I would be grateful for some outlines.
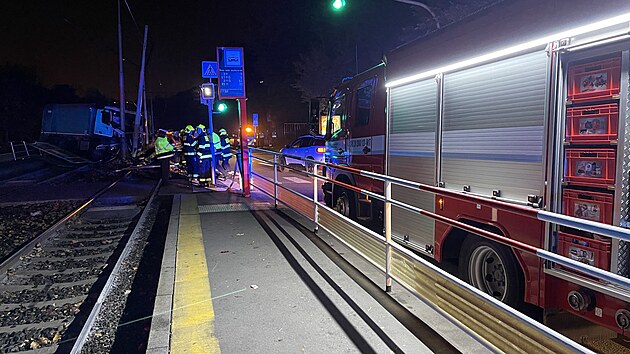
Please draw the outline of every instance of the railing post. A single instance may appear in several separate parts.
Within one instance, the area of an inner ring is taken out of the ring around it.
[[[391,199],[391,187],[392,185],[390,181],[384,181],[384,196],[386,200],[384,207],[384,223],[386,243],[386,292],[391,292],[392,279],[390,274],[391,270],[391,264],[392,260],[391,253],[391,235],[392,237],[391,228],[391,202],[389,202]]]
[[[247,148],[248,152],[248,154],[247,152],[249,158],[248,159],[248,179],[250,186],[252,182],[252,174],[253,160],[252,155],[253,157],[252,149],[251,151],[249,147]]]
[[[278,186],[278,172],[277,159],[277,155],[273,154],[273,169],[274,187],[273,185],[274,191],[274,208],[278,208],[278,194],[277,196],[278,189],[277,184]]]
[[[14,147],[13,142],[10,142],[10,144],[14,160],[14,161],[17,160]]]
[[[317,175],[318,166],[316,163],[313,170],[314,171],[313,182],[313,191],[314,213],[314,232],[317,233],[318,231],[318,180],[320,180],[316,177]]]

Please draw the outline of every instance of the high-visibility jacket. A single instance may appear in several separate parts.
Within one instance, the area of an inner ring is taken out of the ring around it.
[[[215,156],[218,155],[220,156],[222,151],[221,141],[220,140],[219,136],[215,133],[213,131],[213,143],[215,151]]]
[[[166,137],[158,137],[155,142],[155,152],[157,159],[162,159],[170,157],[174,156],[173,151],[174,149],[173,145],[171,145]]]
[[[185,156],[190,156],[195,155],[196,149],[198,142],[193,136],[191,133],[189,133],[185,135],[185,137],[183,145],[183,151]]]
[[[220,134],[222,156],[224,159],[228,159],[232,157],[231,148],[228,136],[225,134],[221,135]]]
[[[207,134],[206,133],[202,133],[198,136],[197,141],[198,141],[197,154],[198,155],[200,159],[204,159],[211,158],[212,156],[211,145],[210,140]]]

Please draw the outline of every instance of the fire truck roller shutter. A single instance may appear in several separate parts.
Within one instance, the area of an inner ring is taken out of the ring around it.
[[[433,78],[391,89],[391,104],[389,132],[388,163],[388,175],[431,185],[436,185],[435,149],[438,112],[437,108],[438,92],[438,86],[435,80]],[[419,251],[425,251],[425,245],[433,245],[434,239],[434,221],[429,218],[423,217],[400,208],[394,207],[392,211],[392,233],[394,238]],[[392,185],[392,198],[434,213],[435,203],[433,194],[398,186]]]
[[[446,188],[461,191],[465,185],[470,186],[470,192],[491,196],[493,190],[501,190],[501,197],[525,201],[528,195],[542,195],[544,178],[543,163],[543,132],[547,78],[546,72],[547,56],[544,50],[534,52],[468,69],[444,75],[443,119],[441,176]]]

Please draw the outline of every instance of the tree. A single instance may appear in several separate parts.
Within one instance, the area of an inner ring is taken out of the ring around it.
[[[308,102],[312,99],[327,96],[333,88],[340,83],[343,77],[352,76],[354,73],[354,51],[343,50],[339,50],[332,55],[328,55],[320,48],[313,47],[305,54],[300,55],[300,59],[294,63],[294,67],[296,75],[296,79],[292,85],[296,89],[301,93],[301,97],[304,102]]]
[[[47,93],[44,87],[39,84],[34,69],[14,65],[6,64],[0,67],[0,141],[7,142],[11,139],[32,139],[37,136],[39,126],[35,121],[41,121],[41,117],[42,99]]]

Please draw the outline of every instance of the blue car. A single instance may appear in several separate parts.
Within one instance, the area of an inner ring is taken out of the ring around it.
[[[292,143],[287,145],[279,151],[282,153],[288,155],[315,160],[315,161],[324,162],[325,148],[325,144],[324,137],[320,135],[304,135],[295,139]],[[307,171],[312,173],[314,170],[314,164],[310,163],[288,156],[284,156],[280,159],[283,165],[287,165],[287,164],[304,166]],[[279,166],[280,171],[284,170],[284,166]]]

